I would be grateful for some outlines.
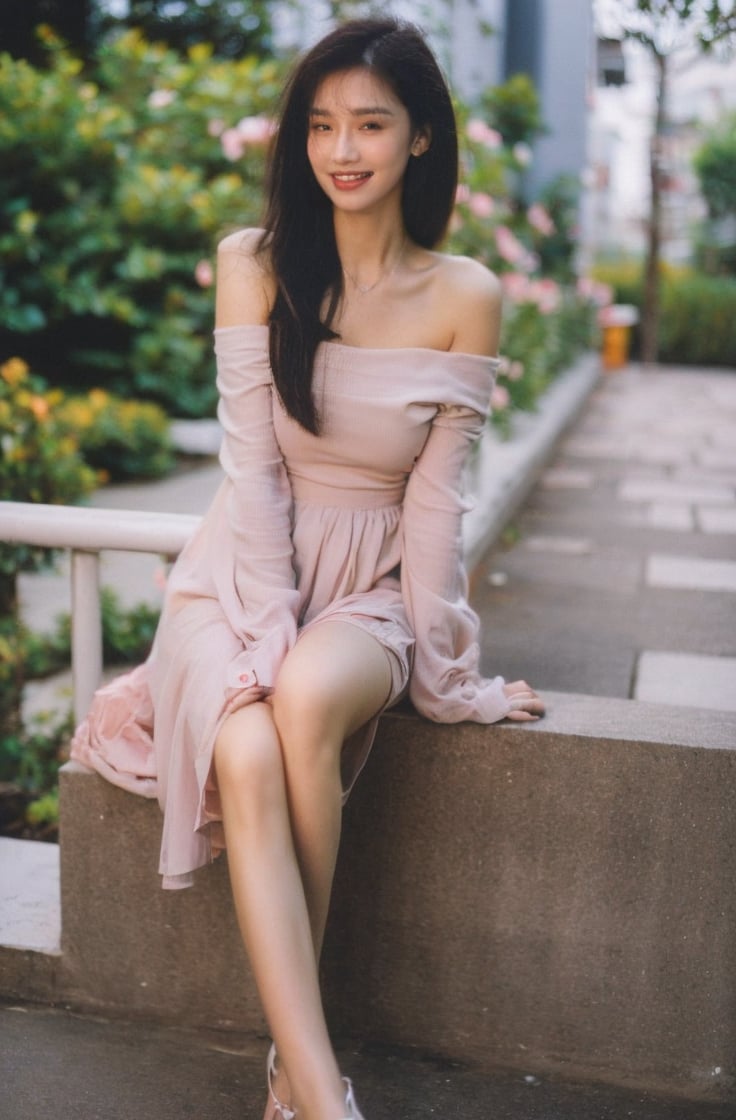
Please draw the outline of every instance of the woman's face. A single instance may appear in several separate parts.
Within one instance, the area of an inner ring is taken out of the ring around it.
[[[400,200],[404,173],[411,154],[420,155],[427,147],[425,139],[414,134],[409,114],[388,85],[363,67],[331,74],[322,81],[316,90],[310,113],[307,153],[315,178],[334,206],[341,210],[352,212],[372,210],[392,199]]]

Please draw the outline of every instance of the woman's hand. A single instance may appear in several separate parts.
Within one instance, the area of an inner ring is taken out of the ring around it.
[[[517,681],[504,685],[504,692],[510,703],[510,710],[506,718],[516,721],[524,721],[537,720],[543,715],[545,710],[543,701],[525,681]]]

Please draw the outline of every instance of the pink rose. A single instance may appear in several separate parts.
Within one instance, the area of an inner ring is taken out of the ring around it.
[[[502,411],[507,408],[510,402],[510,395],[505,386],[496,384],[492,391],[490,401],[491,409],[495,411]]]
[[[238,133],[246,145],[265,146],[271,138],[276,128],[275,122],[269,118],[262,116],[254,116],[241,119],[236,126]]]
[[[529,208],[527,212],[527,219],[532,227],[545,236],[549,236],[555,232],[555,225],[545,207],[538,203],[534,203]]]
[[[245,143],[239,131],[235,128],[230,128],[221,133],[220,140],[223,154],[229,161],[234,162],[241,159],[244,153]]]
[[[150,108],[157,109],[165,108],[175,100],[176,96],[176,92],[168,89],[158,89],[151,92],[148,98],[148,104]]]
[[[509,228],[505,226],[499,226],[495,231],[495,235],[496,247],[499,254],[504,260],[511,264],[518,265],[523,265],[527,256],[527,251],[523,245]]]
[[[493,199],[487,193],[481,192],[475,192],[471,194],[469,201],[469,209],[477,218],[489,218],[493,213],[495,209]]]
[[[501,135],[497,130],[493,129],[484,121],[475,117],[469,121],[466,128],[466,134],[471,141],[482,144],[492,150],[499,148],[502,144],[502,139]]]
[[[209,260],[205,259],[200,259],[195,266],[194,275],[197,282],[202,288],[207,288],[211,286],[214,280],[214,275],[212,266]]]
[[[547,315],[558,309],[561,296],[558,284],[553,279],[545,278],[533,282],[529,287],[528,298],[536,303],[541,313]]]
[[[506,272],[501,275],[501,281],[505,297],[515,304],[522,303],[528,298],[529,282],[527,276],[520,272]]]

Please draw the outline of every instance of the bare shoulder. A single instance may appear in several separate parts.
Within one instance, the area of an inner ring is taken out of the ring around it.
[[[441,255],[440,260],[440,285],[444,307],[451,320],[453,342],[451,350],[493,356],[498,352],[501,319],[502,297],[501,285],[496,275],[479,262],[470,258],[461,256]]]
[[[274,296],[274,284],[268,252],[263,243],[264,231],[251,228],[236,231],[224,237],[218,245],[217,260],[216,321],[218,327],[267,323]]]

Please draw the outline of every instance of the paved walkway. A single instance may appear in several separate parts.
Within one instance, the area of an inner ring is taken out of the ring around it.
[[[473,600],[483,620],[483,658],[486,671],[526,678],[540,688],[736,711],[736,374],[683,368],[630,368],[604,377],[578,423],[562,444],[520,513],[475,572]]]
[[[265,1103],[264,1068],[265,1045],[234,1036],[186,1032],[141,1025],[78,1018],[59,1011],[0,1008],[0,1115],[6,1120],[259,1120]],[[406,1053],[367,1047],[359,1051],[342,1049],[339,1053],[342,1068],[354,1078],[357,1098],[367,1120],[673,1120],[734,1120],[733,1105],[673,1100],[635,1090],[549,1079],[525,1072],[488,1074]]]

